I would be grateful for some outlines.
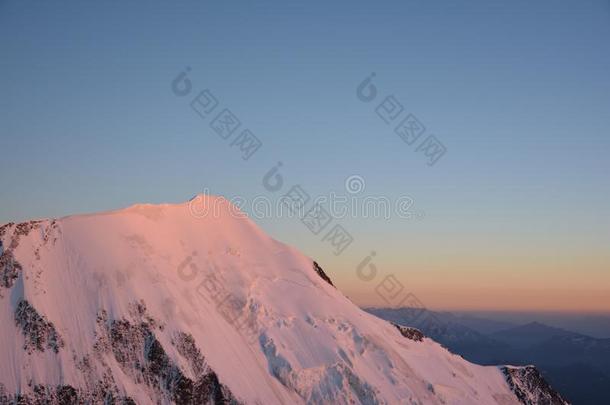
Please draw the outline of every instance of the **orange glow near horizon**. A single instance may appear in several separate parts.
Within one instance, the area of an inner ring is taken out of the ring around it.
[[[383,261],[377,256],[372,260],[377,270],[377,275],[372,281],[364,281],[358,277],[356,267],[362,260],[351,258],[347,260],[328,257],[327,265],[335,283],[347,296],[360,306],[385,307],[398,305],[399,301],[387,302],[375,289],[388,275],[394,275],[404,288],[402,294],[413,293],[426,308],[436,310],[550,312],[610,313],[610,274],[605,263],[610,263],[610,259],[601,254],[576,256],[516,256],[511,260],[503,256],[484,255],[469,257],[465,255],[426,257],[422,254],[404,259],[394,258]],[[345,266],[346,260],[356,264],[350,268]]]

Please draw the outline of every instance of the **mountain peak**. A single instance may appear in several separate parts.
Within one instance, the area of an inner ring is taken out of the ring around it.
[[[182,204],[138,204],[121,210],[0,226],[0,240],[4,249],[0,257],[0,324],[5,326],[0,333],[0,400],[31,402],[36,398],[48,403],[121,401],[125,403],[310,403],[367,404],[408,402],[482,404],[492,403],[519,404],[519,400],[500,368],[478,366],[450,353],[437,343],[363,312],[332,285],[328,271],[300,252],[267,236],[254,222],[241,215],[224,198],[202,195]]]
[[[507,329],[494,333],[494,335],[498,336],[521,335],[528,334],[533,337],[542,337],[565,336],[578,335],[574,332],[567,331],[563,329],[554,327],[538,322],[531,322],[526,324]]]

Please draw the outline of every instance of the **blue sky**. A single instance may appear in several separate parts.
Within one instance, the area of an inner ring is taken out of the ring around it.
[[[357,174],[366,180],[365,195],[411,196],[425,217],[419,220],[346,218],[341,224],[354,235],[354,243],[338,258],[296,219],[259,220],[264,229],[327,265],[345,291],[361,303],[376,303],[374,284],[355,280],[353,268],[373,249],[383,274],[394,274],[432,308],[498,308],[498,297],[507,300],[507,309],[523,309],[518,301],[537,309],[610,309],[610,283],[609,154],[610,150],[610,3],[606,1],[428,2],[416,1],[360,2],[180,2],[45,3],[0,1],[0,136],[3,155],[0,165],[0,222],[112,209],[140,202],[180,202],[205,188],[217,195],[278,198],[261,187],[262,176],[280,160],[287,185],[300,184],[312,195],[343,191],[346,177]],[[247,162],[188,107],[191,97],[180,98],[171,93],[171,81],[188,65],[194,92],[208,87],[264,144]],[[377,103],[392,94],[446,146],[448,152],[432,167],[374,114]],[[356,98],[356,86],[373,71],[379,97],[369,105]]]

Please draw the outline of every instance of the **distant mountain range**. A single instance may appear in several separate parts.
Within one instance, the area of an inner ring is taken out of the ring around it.
[[[550,383],[555,388],[574,404],[598,404],[609,403],[610,393],[610,339],[600,339],[536,322],[519,325],[477,317],[424,310],[424,314],[414,318],[412,308],[365,308],[367,312],[400,325],[419,328],[423,333],[470,361],[482,364],[494,364],[535,365]]]
[[[579,334],[558,328],[552,327],[536,322],[526,324],[499,331],[492,334],[493,338],[506,343],[515,348],[521,348],[525,349],[539,345],[550,339],[561,337],[575,337],[580,336]]]

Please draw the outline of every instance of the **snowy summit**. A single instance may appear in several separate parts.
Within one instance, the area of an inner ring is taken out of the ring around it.
[[[218,197],[200,196],[184,204],[138,205],[115,211],[0,226],[0,403],[215,404],[503,404],[564,403],[533,367],[486,367],[472,364],[407,326],[395,326],[361,310],[332,285],[332,273],[295,249],[270,238],[254,223]],[[217,207],[205,215],[193,215],[193,203],[200,214],[205,207]]]

